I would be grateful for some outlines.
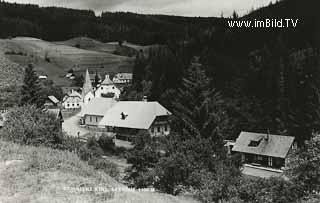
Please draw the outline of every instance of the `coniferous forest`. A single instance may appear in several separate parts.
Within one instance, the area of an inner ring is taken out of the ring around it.
[[[119,12],[103,12],[99,17],[91,10],[77,10],[51,7],[46,9],[35,5],[25,5],[0,2],[0,38],[12,38],[18,36],[29,36],[51,41],[67,40],[74,37],[85,36],[105,42],[126,41],[141,45],[158,45],[151,48],[145,53],[141,50],[136,56],[133,72],[133,84],[125,89],[120,99],[141,101],[145,95],[152,101],[158,101],[175,115],[171,121],[172,133],[169,138],[156,140],[144,135],[139,136],[134,142],[135,146],[125,157],[131,165],[127,170],[126,180],[129,186],[137,188],[154,187],[159,191],[175,195],[185,192],[190,192],[203,202],[220,202],[239,203],[243,202],[280,203],[286,202],[309,203],[320,201],[319,192],[319,171],[320,91],[320,2],[316,0],[283,0],[250,12],[242,17],[235,14],[231,16],[205,18],[201,17],[186,17],[159,15],[147,15]],[[245,131],[277,134],[295,137],[299,147],[287,172],[292,181],[277,178],[265,179],[245,179],[240,176],[240,158],[236,156],[226,157],[223,140],[235,140],[241,131]],[[233,19],[266,19],[288,18],[299,19],[297,28],[263,28],[257,29],[228,27],[228,20]],[[166,154],[159,153],[159,146]]]

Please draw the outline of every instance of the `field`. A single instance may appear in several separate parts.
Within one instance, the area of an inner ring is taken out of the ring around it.
[[[127,72],[132,72],[132,68],[134,63],[134,57],[128,57],[116,55],[105,52],[81,49],[71,46],[53,43],[34,38],[22,37],[18,37],[13,39],[1,40],[0,44],[2,52],[5,52],[7,57],[12,61],[22,65],[25,65],[29,63],[33,63],[38,74],[44,74],[61,86],[69,85],[70,81],[68,82],[64,77],[67,71],[71,69],[82,74],[88,68],[90,72],[108,73]]]
[[[92,191],[76,192],[68,188],[88,188],[92,187],[95,188],[100,187],[104,189],[118,188],[125,189],[127,188],[113,179],[106,174],[95,170],[85,162],[81,161],[75,154],[69,152],[61,151],[40,147],[23,146],[7,142],[0,140],[0,202],[12,203],[17,202],[40,202],[82,202],[86,203],[95,202],[108,202],[121,203],[125,202],[136,203],[180,203],[184,202],[188,203],[192,203],[197,201],[188,198],[180,197],[175,197],[170,195],[153,192],[104,192],[100,193]]]

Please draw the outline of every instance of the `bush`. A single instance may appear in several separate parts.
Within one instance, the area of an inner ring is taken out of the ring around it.
[[[115,144],[112,137],[107,136],[106,134],[102,134],[99,139],[98,142],[99,146],[101,147],[103,151],[108,152],[109,152],[113,153],[115,150]]]
[[[33,145],[37,146],[41,145],[50,147],[55,148],[59,148],[63,143],[64,139],[64,135],[61,128],[61,124],[59,119],[57,119],[55,115],[49,113],[45,113],[40,109],[39,109],[34,106],[22,106],[24,107],[19,107],[9,112],[6,116],[6,118],[3,136],[6,139],[20,144]]]
[[[89,161],[91,159],[96,158],[100,158],[104,153],[100,146],[94,137],[92,137],[88,139],[86,144],[80,147],[78,154],[80,158],[81,159],[85,161]]]
[[[95,166],[93,167],[97,170],[101,170],[105,172],[107,174],[114,178],[116,178],[118,177],[120,173],[116,164],[113,163],[101,158],[92,158],[91,160],[90,158],[89,165]]]

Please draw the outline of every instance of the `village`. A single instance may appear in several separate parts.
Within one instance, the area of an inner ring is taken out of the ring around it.
[[[0,0],[0,47],[0,203],[17,203],[24,202],[37,203],[74,202],[97,203],[108,202],[135,203],[320,203],[320,87],[319,4],[318,0],[244,1],[229,0],[170,2],[124,1],[100,2],[84,1],[61,3],[44,1],[34,4],[17,0],[16,4]],[[293,27],[241,27],[257,21],[267,22],[271,19],[282,21],[289,18],[296,22]]]
[[[117,147],[134,148],[131,141],[137,136],[145,133],[153,137],[157,137],[170,136],[170,119],[173,114],[158,102],[149,102],[146,96],[140,101],[121,101],[120,96],[124,87],[132,85],[132,73],[118,73],[111,79],[109,75],[105,75],[103,79],[99,80],[99,84],[94,88],[93,85],[95,74],[90,74],[87,68],[84,75],[85,80],[82,88],[78,89],[63,88],[68,90],[67,91],[61,102],[53,95],[49,95],[44,105],[43,111],[54,114],[61,123],[61,130],[69,136],[75,137],[84,142],[91,137],[98,139],[101,135],[106,135],[112,138]],[[247,132],[242,131],[236,140],[224,140],[227,154],[231,155],[236,153],[240,154],[243,165],[242,172],[245,175],[263,178],[280,177],[286,178],[283,173],[287,163],[287,158],[292,151],[298,149],[294,137],[268,134],[270,132],[262,133]],[[0,127],[3,127],[6,111],[1,111],[2,119],[0,119]],[[65,77],[72,77],[69,73]],[[43,79],[41,75],[38,79]]]

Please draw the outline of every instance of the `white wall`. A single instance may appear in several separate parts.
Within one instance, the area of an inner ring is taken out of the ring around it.
[[[80,98],[76,97],[69,97],[62,103],[64,104],[62,104],[65,109],[77,109],[81,108],[82,104],[82,100]]]
[[[97,97],[101,97],[101,93],[102,94],[114,93],[114,98],[117,99],[119,98],[121,93],[120,89],[119,89],[114,85],[101,85],[100,88],[99,86],[95,92],[95,96]]]

